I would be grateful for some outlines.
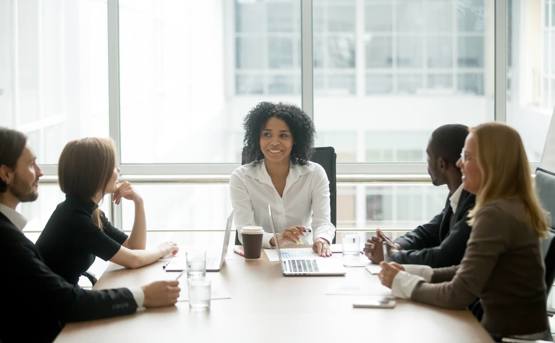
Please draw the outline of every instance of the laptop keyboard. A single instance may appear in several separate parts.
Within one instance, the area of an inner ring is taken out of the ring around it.
[[[319,270],[318,265],[315,259],[291,259],[283,261],[286,271],[296,273],[305,273],[318,272]]]

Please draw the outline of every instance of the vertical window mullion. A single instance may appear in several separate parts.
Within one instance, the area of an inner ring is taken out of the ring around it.
[[[121,144],[120,106],[120,81],[119,46],[119,0],[107,0],[107,7],[108,59],[109,119],[109,133],[115,144],[116,148],[116,164],[121,164],[121,153],[122,149]],[[122,207],[111,203],[110,211],[112,221],[117,227],[122,228]]]
[[[507,1],[495,1],[494,6],[494,20],[495,24],[494,37],[494,81],[494,115],[495,121],[502,122],[506,122],[506,97],[507,75]]]
[[[313,4],[312,0],[301,0],[301,71],[302,105],[303,110],[314,120],[314,88],[313,42]]]

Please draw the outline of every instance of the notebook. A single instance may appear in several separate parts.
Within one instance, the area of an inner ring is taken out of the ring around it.
[[[225,234],[224,235],[223,243],[220,255],[211,255],[207,254],[206,261],[206,272],[219,272],[225,263],[225,258],[229,244],[231,233],[231,229],[233,218],[233,211],[227,218]],[[165,271],[170,272],[177,272],[181,271],[186,270],[186,257],[173,257],[165,267]]]
[[[330,258],[319,257],[315,256],[311,257],[303,257],[285,254],[281,251],[277,237],[270,205],[268,203],[268,213],[270,221],[270,225],[276,245],[283,276],[343,276],[346,274],[346,270],[340,260],[329,257]]]

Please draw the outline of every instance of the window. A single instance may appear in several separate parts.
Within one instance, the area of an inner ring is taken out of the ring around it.
[[[26,1],[0,0],[0,75],[0,123],[26,132],[48,174],[55,175],[59,151],[69,139],[86,136],[109,136],[111,123],[119,123],[119,148],[124,175],[143,181],[135,185],[145,199],[150,226],[161,231],[220,228],[230,208],[224,177],[240,162],[244,115],[261,100],[298,104],[314,103],[313,116],[317,130],[316,145],[333,145],[338,155],[338,223],[340,228],[415,224],[429,219],[443,207],[447,190],[394,175],[400,182],[349,182],[349,174],[414,174],[425,175],[425,148],[431,131],[439,125],[456,122],[473,125],[494,119],[494,21],[496,8],[493,0],[315,0],[311,11],[299,0],[44,0]],[[521,131],[532,162],[540,159],[546,130],[555,102],[555,0],[510,0],[508,5],[507,78],[507,122]],[[41,229],[61,194],[53,180],[44,186],[39,203],[22,206],[34,229]],[[313,92],[302,94],[303,77],[310,74],[302,68],[302,51],[312,47]],[[119,42],[119,75],[109,74],[108,65],[118,62],[108,52],[108,37]],[[130,228],[132,217],[131,203],[115,211],[124,228]],[[165,181],[166,175],[216,175],[220,178],[213,183],[209,177]],[[301,42],[303,17],[313,20],[312,38]],[[108,22],[107,14],[119,5],[119,22]],[[109,76],[119,76],[119,84],[108,92]],[[120,108],[108,108],[109,99],[120,99]]]
[[[445,186],[437,187],[430,184],[415,184],[407,183],[402,185],[389,183],[364,183],[350,184],[346,183],[338,187],[338,206],[337,210],[339,227],[358,228],[363,228],[410,229],[429,221],[443,209],[448,192]]]
[[[551,0],[513,0],[508,2],[508,63],[507,88],[507,122],[517,128],[523,137],[529,159],[536,162],[541,159],[548,127],[555,103],[555,94],[554,90],[555,80],[555,19],[553,15],[555,6],[555,2]]]
[[[247,112],[261,100],[285,101],[300,104],[300,8],[297,1],[233,1],[209,0],[205,1],[157,0],[120,0],[121,127],[122,163],[212,163],[239,162],[242,145],[242,121]]]
[[[315,100],[314,119],[319,130],[326,132],[325,144],[342,145],[340,132],[350,129],[357,144],[350,145],[354,151],[339,150],[338,160],[348,162],[425,162],[424,150],[429,135],[434,128],[445,123],[462,123],[470,125],[493,119],[493,65],[487,62],[493,55],[493,45],[486,45],[486,39],[493,40],[493,6],[483,1],[437,0],[404,0],[332,1],[314,1]],[[332,45],[336,57],[337,63],[325,63],[325,55]],[[331,83],[321,75],[343,75],[342,82]],[[339,36],[348,43],[341,46],[336,43]],[[335,131],[339,134],[335,142],[331,137]],[[320,136],[317,144],[324,144]],[[413,139],[416,134],[420,139]]]
[[[448,192],[445,187],[436,187],[429,185],[414,184],[394,185],[386,184],[382,185],[378,185],[366,186],[366,216],[367,220],[362,227],[401,228],[409,229],[421,224],[426,223],[442,210],[445,203],[445,199]]]
[[[356,43],[354,18],[355,14],[355,0],[338,1],[328,0],[314,1],[314,72],[315,78],[314,85],[316,93],[323,92],[331,92],[335,94],[354,94],[356,88],[355,79],[355,47]]]
[[[85,136],[108,136],[108,76],[107,53],[107,8],[105,0],[60,0],[38,1],[13,1],[1,0],[0,5],[0,80],[0,122],[4,125],[22,130],[28,134],[30,143],[35,149],[40,163],[56,164],[63,147],[68,140]]]
[[[187,184],[173,184],[146,183],[134,186],[144,200],[148,226],[156,231],[209,230],[224,230],[226,217],[231,213],[231,206],[228,194],[228,185],[224,183],[216,184],[205,183]],[[134,210],[132,202],[123,202],[123,227],[132,228],[134,217]]]

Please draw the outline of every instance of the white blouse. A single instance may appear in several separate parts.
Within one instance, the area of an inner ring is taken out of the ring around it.
[[[302,239],[304,244],[312,245],[314,240],[321,237],[331,243],[335,233],[335,226],[331,223],[329,182],[323,167],[316,163],[310,162],[303,166],[291,163],[282,198],[278,193],[273,184],[263,161],[257,163],[253,162],[239,167],[233,171],[230,181],[230,190],[232,205],[234,212],[234,223],[237,228],[250,225],[258,225],[264,228],[263,244],[264,248],[271,248],[270,241],[272,236],[267,206],[271,205],[273,219],[276,231],[280,232],[292,226],[298,225],[313,229],[311,234],[306,234]],[[242,239],[240,234],[238,239]]]

